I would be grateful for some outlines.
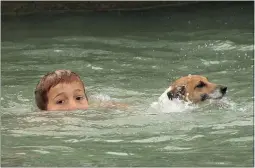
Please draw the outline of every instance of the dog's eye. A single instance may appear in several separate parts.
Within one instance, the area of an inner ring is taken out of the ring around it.
[[[197,88],[201,88],[207,85],[205,83],[201,81],[196,87]]]

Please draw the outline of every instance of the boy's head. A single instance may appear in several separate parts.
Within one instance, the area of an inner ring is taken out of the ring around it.
[[[78,74],[74,73],[69,70],[57,70],[53,72],[51,72],[42,77],[38,84],[37,85],[35,91],[35,97],[36,103],[39,109],[43,110],[52,111],[58,110],[59,111],[66,110],[87,109],[88,107],[88,102],[87,97],[85,93],[85,88],[83,83]]]

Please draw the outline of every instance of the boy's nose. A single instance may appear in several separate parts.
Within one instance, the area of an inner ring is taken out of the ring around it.
[[[70,100],[68,106],[68,110],[76,110],[78,108],[77,104],[74,100]]]

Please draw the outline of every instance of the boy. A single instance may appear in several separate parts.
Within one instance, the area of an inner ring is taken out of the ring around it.
[[[88,97],[86,96],[84,83],[83,83],[78,74],[74,73],[69,70],[56,70],[45,75],[41,79],[37,85],[35,91],[35,98],[37,106],[40,110],[51,111],[62,111],[77,110],[79,109],[84,110],[88,109]],[[109,103],[103,105],[106,107],[111,107],[120,105],[122,107],[126,107],[126,105],[115,104],[107,102]]]

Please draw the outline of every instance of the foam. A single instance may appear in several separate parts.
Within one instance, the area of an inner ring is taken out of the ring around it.
[[[193,109],[195,106],[190,104],[192,103],[190,102],[185,102],[181,100],[177,99],[169,100],[168,96],[167,95],[167,91],[168,93],[171,89],[171,87],[167,88],[169,89],[164,90],[166,91],[158,98],[158,101],[152,103],[149,110],[155,110],[159,112],[167,113],[176,112],[182,112]]]

